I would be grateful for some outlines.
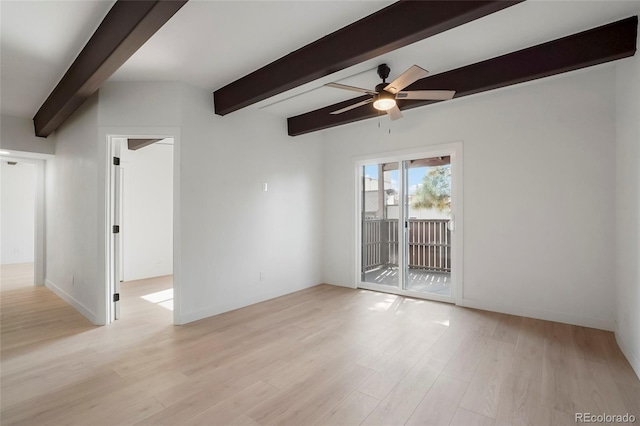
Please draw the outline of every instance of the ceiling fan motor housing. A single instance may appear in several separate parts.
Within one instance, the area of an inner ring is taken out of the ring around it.
[[[382,64],[378,66],[377,72],[379,76],[383,81],[384,82],[388,77],[390,73],[390,67],[386,64]]]
[[[395,99],[395,95],[389,92],[384,90],[384,87],[386,87],[386,84],[383,84],[382,87],[377,87],[382,85],[380,85],[376,86],[376,90],[378,93],[375,97],[375,99]]]

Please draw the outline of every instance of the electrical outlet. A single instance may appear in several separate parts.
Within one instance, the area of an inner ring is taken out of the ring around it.
[[[264,281],[265,277],[265,276],[264,272],[260,272],[260,281]]]

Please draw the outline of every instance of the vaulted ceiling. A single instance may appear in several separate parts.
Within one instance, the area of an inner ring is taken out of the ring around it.
[[[391,1],[199,1],[191,0],[149,39],[110,79],[116,81],[177,80],[215,91],[299,48],[390,5]],[[381,63],[390,64],[392,79],[413,64],[418,64],[435,75],[629,17],[640,12],[640,1],[541,1],[529,0],[361,62],[324,76],[316,76],[300,85],[270,96],[249,106],[286,118],[298,115],[352,98],[353,94],[323,86],[330,81],[370,88],[380,82],[374,68]],[[3,1],[1,5],[1,103],[3,114],[32,118],[112,6],[114,1]]]

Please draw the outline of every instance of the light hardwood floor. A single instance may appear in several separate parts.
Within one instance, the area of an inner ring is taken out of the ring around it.
[[[5,291],[23,288],[33,287],[34,283],[34,263],[20,263],[18,264],[12,264],[0,265],[0,291]]]
[[[640,418],[640,383],[614,341],[612,333],[586,328],[457,307],[374,292],[322,285],[184,326],[171,326],[172,311],[141,297],[162,303],[171,284],[170,276],[158,279],[126,283],[122,289],[122,319],[107,327],[95,327],[46,288],[25,288],[1,293],[2,347],[2,404],[1,421],[2,425],[253,425],[389,425],[412,424],[461,425],[574,424],[574,412],[621,414],[629,412]]]

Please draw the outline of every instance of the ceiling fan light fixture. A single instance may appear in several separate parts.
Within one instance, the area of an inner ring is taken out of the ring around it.
[[[391,69],[385,64],[378,66],[378,75],[384,81],[375,86],[375,90],[370,90],[334,82],[325,84],[325,86],[367,94],[371,97],[351,104],[345,107],[329,112],[332,115],[336,115],[351,111],[361,107],[365,105],[372,104],[376,110],[387,113],[389,119],[393,121],[402,118],[401,110],[397,105],[396,99],[419,100],[431,100],[435,101],[448,100],[452,99],[456,92],[451,90],[412,90],[404,91],[404,89],[410,86],[415,82],[427,76],[429,72],[415,64],[390,83],[385,83]]]
[[[387,111],[396,106],[395,96],[392,94],[385,91],[381,91],[375,98],[373,105],[377,110],[383,111]]]

